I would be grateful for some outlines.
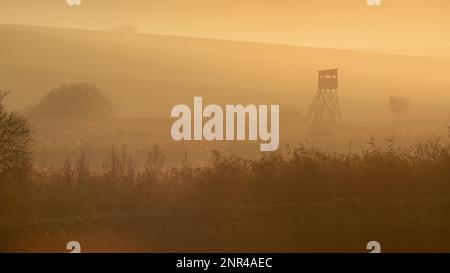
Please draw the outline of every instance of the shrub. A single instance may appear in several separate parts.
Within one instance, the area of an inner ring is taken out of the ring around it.
[[[2,104],[2,100],[7,96],[7,92],[0,91],[0,182],[5,180],[5,178],[12,175],[16,176],[25,174],[28,169],[29,169],[31,160],[30,153],[30,144],[33,138],[33,133],[27,119],[26,119],[16,112],[8,112]]]
[[[90,119],[107,118],[113,116],[115,112],[115,107],[109,98],[98,88],[94,85],[87,83],[72,83],[68,84],[62,84],[48,93],[35,105],[28,108],[27,112],[30,117],[54,117],[73,118]]]

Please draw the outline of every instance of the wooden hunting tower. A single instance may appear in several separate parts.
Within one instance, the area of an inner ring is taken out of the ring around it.
[[[329,70],[323,70],[319,71],[318,90],[308,111],[307,116],[314,124],[328,122],[336,123],[342,121],[342,119],[340,107],[337,90],[338,90],[338,69],[331,69]]]

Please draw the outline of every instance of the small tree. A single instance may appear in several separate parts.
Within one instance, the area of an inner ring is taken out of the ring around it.
[[[395,115],[398,120],[401,114],[409,109],[409,101],[407,98],[401,97],[391,96],[389,100],[389,108],[391,112]]]
[[[18,113],[14,112],[10,112],[5,109],[2,103],[4,98],[8,95],[8,92],[2,91],[0,89],[0,182],[2,182],[3,178],[9,175],[20,175],[26,173],[26,171],[30,166],[31,159],[30,152],[30,145],[33,139],[33,132],[27,120]]]
[[[115,107],[109,98],[98,88],[94,85],[87,83],[72,83],[68,84],[62,84],[48,93],[35,105],[28,108],[27,111],[28,115],[32,117],[55,117],[88,119],[107,118],[112,116],[115,111]]]

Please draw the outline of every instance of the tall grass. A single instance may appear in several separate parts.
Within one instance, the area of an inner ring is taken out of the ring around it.
[[[210,162],[202,166],[193,167],[187,164],[177,167],[166,167],[164,163],[164,152],[157,146],[148,152],[144,168],[139,168],[125,147],[119,149],[112,147],[101,169],[90,168],[89,156],[83,152],[71,159],[67,159],[62,169],[52,170],[34,170],[30,183],[19,183],[15,186],[10,184],[1,185],[0,195],[1,218],[29,216],[63,216],[149,210],[156,207],[171,206],[200,206],[260,204],[311,203],[327,202],[342,199],[365,199],[448,198],[450,194],[450,144],[438,139],[431,139],[407,148],[395,148],[391,145],[378,146],[374,143],[369,143],[368,148],[361,153],[339,153],[317,148],[307,143],[300,143],[295,147],[281,151],[262,155],[257,161],[233,156],[225,156],[213,151]]]

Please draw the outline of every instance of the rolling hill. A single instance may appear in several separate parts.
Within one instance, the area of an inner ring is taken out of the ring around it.
[[[416,108],[429,114],[441,114],[449,105],[450,91],[450,58],[410,56],[353,51],[209,39],[104,31],[97,31],[13,25],[0,25],[0,88],[14,91],[8,102],[11,107],[18,109],[33,103],[49,90],[62,82],[81,81],[93,82],[106,91],[119,106],[123,115],[138,116],[159,116],[168,117],[171,106],[180,103],[192,103],[193,95],[203,95],[206,103],[263,103],[288,105],[301,109],[307,109],[317,84],[317,69],[340,68],[341,99],[344,106],[344,115],[350,120],[375,120],[387,115],[386,100],[389,95],[407,96],[417,104]]]

